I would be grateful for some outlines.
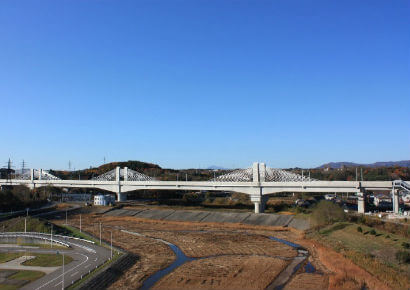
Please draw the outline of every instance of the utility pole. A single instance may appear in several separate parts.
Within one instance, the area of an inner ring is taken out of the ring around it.
[[[102,230],[102,226],[100,221],[99,225],[100,233],[99,237],[100,241],[100,246],[101,244],[101,240]]]
[[[112,243],[112,230],[111,232],[111,260],[113,258],[113,254]]]
[[[185,174],[186,176],[186,181],[188,181],[187,173]]]
[[[51,249],[53,245],[53,224],[51,224]]]
[[[80,230],[80,234],[82,231],[82,216],[80,213],[80,229],[79,227]]]
[[[25,218],[25,226],[24,231],[26,234],[27,230],[27,225],[26,221],[27,223],[27,218]]]
[[[66,208],[66,220],[65,225],[68,225],[67,219],[68,211]]]
[[[62,264],[63,268],[62,266],[62,273],[63,271],[62,276],[62,290],[64,290],[64,252],[63,255],[63,266]]]

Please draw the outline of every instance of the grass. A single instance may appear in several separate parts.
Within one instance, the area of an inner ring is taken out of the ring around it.
[[[0,222],[0,230],[3,230],[3,225],[6,232],[24,232],[25,226],[25,219],[26,221],[26,228],[27,232],[35,232],[50,233],[50,226],[48,223],[37,218],[35,218],[28,216],[30,217],[24,218],[26,217],[19,217]]]
[[[33,259],[31,259],[26,261],[21,265],[30,266],[35,266],[50,267],[61,266],[63,263],[63,256],[59,254],[40,254],[34,253],[36,254],[29,254],[27,255],[37,256]],[[64,263],[65,265],[69,263],[73,260],[70,256],[65,255],[64,258]]]
[[[15,259],[23,255],[23,253],[13,253],[7,252],[9,253],[0,253],[0,263],[4,263]]]
[[[0,284],[0,289],[3,290],[14,290],[19,289],[19,287],[15,285],[5,284]]]
[[[73,237],[75,237],[84,239],[95,242],[97,245],[97,240],[87,234],[83,232],[80,232],[77,228],[67,225],[60,225],[59,227],[65,230],[65,234],[67,234]]]
[[[36,271],[32,271],[22,270],[7,277],[6,279],[12,282],[12,280],[26,281],[27,282],[25,283],[34,281],[46,275],[42,272]],[[3,281],[3,283],[4,284],[0,284],[0,289],[3,290],[14,290],[19,289],[19,286],[10,284],[5,284],[4,282],[8,282],[7,281]]]
[[[345,228],[350,225],[349,223],[339,222],[341,223],[337,223],[321,231],[320,230],[320,234],[324,235],[328,235],[332,233],[333,232],[344,229]]]
[[[32,271],[22,270],[8,277],[8,279],[19,280],[24,280],[33,281],[38,279],[45,275],[43,272],[36,271]]]
[[[388,283],[394,288],[406,288],[407,285],[410,285],[410,267],[401,264],[396,257],[396,253],[403,249],[402,243],[406,242],[406,238],[380,230],[375,231],[372,227],[360,225],[362,232],[358,231],[358,224],[352,223],[340,222],[324,228],[320,231],[311,233],[310,237],[332,248],[341,253],[359,266]]]

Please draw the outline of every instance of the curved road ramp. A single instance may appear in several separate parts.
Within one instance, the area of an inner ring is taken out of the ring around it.
[[[0,248],[0,252],[30,252],[33,257],[36,253],[47,254],[63,254],[72,258],[73,261],[63,267],[54,267],[46,271],[40,267],[30,269],[15,260],[0,264],[0,269],[8,271],[17,270],[34,270],[46,273],[46,275],[26,285],[20,289],[61,289],[67,287],[88,274],[92,271],[100,266],[110,259],[111,255],[110,249],[105,248],[86,240],[63,236],[46,234],[38,233],[0,233],[0,242],[4,244]],[[18,246],[10,243],[16,242],[18,240],[25,240],[29,241],[38,240],[42,242],[57,244],[61,247],[55,249],[36,247]]]
[[[175,221],[195,222],[212,223],[216,222],[221,223],[238,223],[254,225],[269,226],[277,226],[290,227],[301,230],[306,230],[310,227],[308,220],[297,218],[291,215],[269,214],[240,213],[236,212],[216,212],[204,211],[184,210],[162,209],[145,209],[137,210],[115,209],[105,213],[105,216],[133,216],[137,218],[141,218],[158,220]]]

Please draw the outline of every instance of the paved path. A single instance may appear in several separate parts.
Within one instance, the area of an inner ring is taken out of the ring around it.
[[[55,254],[57,253],[67,255],[73,258],[73,261],[64,267],[64,278],[63,275],[62,267],[56,267],[56,269],[50,273],[35,281],[26,285],[21,289],[25,290],[50,289],[61,289],[63,281],[64,279],[64,287],[66,287],[73,283],[88,273],[102,264],[110,258],[111,253],[109,249],[83,241],[56,237],[52,240],[59,240],[70,245],[71,249],[58,249],[58,250],[38,248],[38,249],[29,248],[25,249],[24,247],[17,249],[14,247],[4,247],[0,248],[0,252],[29,252],[34,254],[37,253],[50,253]]]

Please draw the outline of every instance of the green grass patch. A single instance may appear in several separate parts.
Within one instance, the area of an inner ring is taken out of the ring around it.
[[[34,253],[28,255],[37,256],[33,259],[27,260],[26,262],[22,263],[22,265],[29,266],[35,266],[50,267],[61,266],[63,263],[63,256],[60,254],[39,254]],[[64,257],[64,263],[65,265],[69,263],[73,260],[70,256],[66,255]]]
[[[19,287],[15,285],[5,284],[0,284],[0,289],[3,290],[14,290],[19,289]]]
[[[73,237],[80,238],[95,242],[97,245],[97,240],[92,237],[89,235],[83,232],[80,232],[79,229],[76,228],[68,225],[61,225],[60,228],[64,230],[64,234],[68,235]]]
[[[45,275],[43,272],[35,271],[31,271],[23,270],[8,277],[8,279],[19,280],[33,281],[38,279],[44,276]]]
[[[0,263],[4,263],[15,259],[23,255],[23,253],[14,253],[10,252],[6,253],[2,252],[1,254],[0,252]]]
[[[333,225],[324,229],[325,230],[320,231],[320,234],[324,235],[328,235],[335,231],[341,230],[352,224],[342,222],[338,222],[340,223],[336,223]]]
[[[0,229],[3,230],[3,225],[4,227],[4,231],[9,232],[24,232],[25,228],[25,219],[26,221],[26,231],[29,232],[33,232],[50,233],[51,227],[49,223],[45,221],[38,218],[30,217],[19,217],[0,222]]]

